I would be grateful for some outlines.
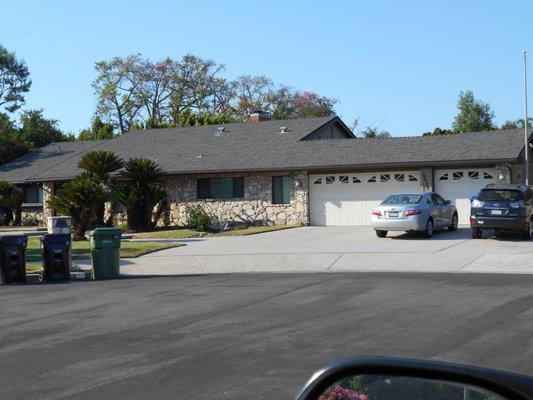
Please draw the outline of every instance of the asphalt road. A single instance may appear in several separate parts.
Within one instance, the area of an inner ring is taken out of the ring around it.
[[[533,275],[377,274],[354,274],[329,274],[223,275],[130,279],[100,282],[0,287],[0,392],[3,399],[279,399],[290,399],[315,370],[335,360],[361,355],[386,355],[465,362],[533,374]]]

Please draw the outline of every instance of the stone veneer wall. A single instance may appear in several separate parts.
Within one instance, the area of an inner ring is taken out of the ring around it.
[[[186,224],[186,208],[190,205],[199,205],[222,226],[241,223],[280,224],[308,224],[309,220],[308,205],[308,174],[304,171],[283,174],[277,173],[218,174],[204,175],[205,178],[240,177],[244,176],[244,199],[215,199],[197,200],[197,176],[179,176],[168,178],[166,183],[169,196],[170,209],[168,223],[172,225],[182,226]],[[272,204],[272,177],[280,175],[291,176],[291,192],[289,204]]]

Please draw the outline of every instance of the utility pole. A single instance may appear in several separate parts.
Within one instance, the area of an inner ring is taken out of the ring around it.
[[[524,149],[525,167],[525,184],[529,185],[529,145],[528,122],[528,102],[527,79],[527,54],[526,50],[523,51],[524,65],[524,86],[525,104],[524,127],[524,141],[525,145]]]

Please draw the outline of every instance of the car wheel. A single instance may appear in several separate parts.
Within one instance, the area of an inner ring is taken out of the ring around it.
[[[456,213],[455,212],[452,218],[452,222],[448,229],[450,230],[448,231],[457,231],[458,227],[458,214]]]
[[[388,231],[379,230],[375,230],[376,234],[379,238],[385,238],[387,235]]]
[[[531,221],[531,219],[526,226],[525,230],[522,233],[523,239],[527,240],[531,240],[531,239],[533,235],[533,225]]]
[[[482,231],[479,229],[472,229],[472,238],[475,239],[481,239],[482,237]]]
[[[425,231],[423,232],[423,236],[426,238],[431,238],[433,234],[434,228],[433,220],[431,219],[429,219],[427,223]]]

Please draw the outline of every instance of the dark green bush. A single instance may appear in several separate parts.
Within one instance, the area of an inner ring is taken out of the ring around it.
[[[204,232],[209,230],[212,224],[212,219],[205,211],[202,207],[198,206],[188,206],[186,210],[187,218],[187,223],[188,227],[195,230]]]

